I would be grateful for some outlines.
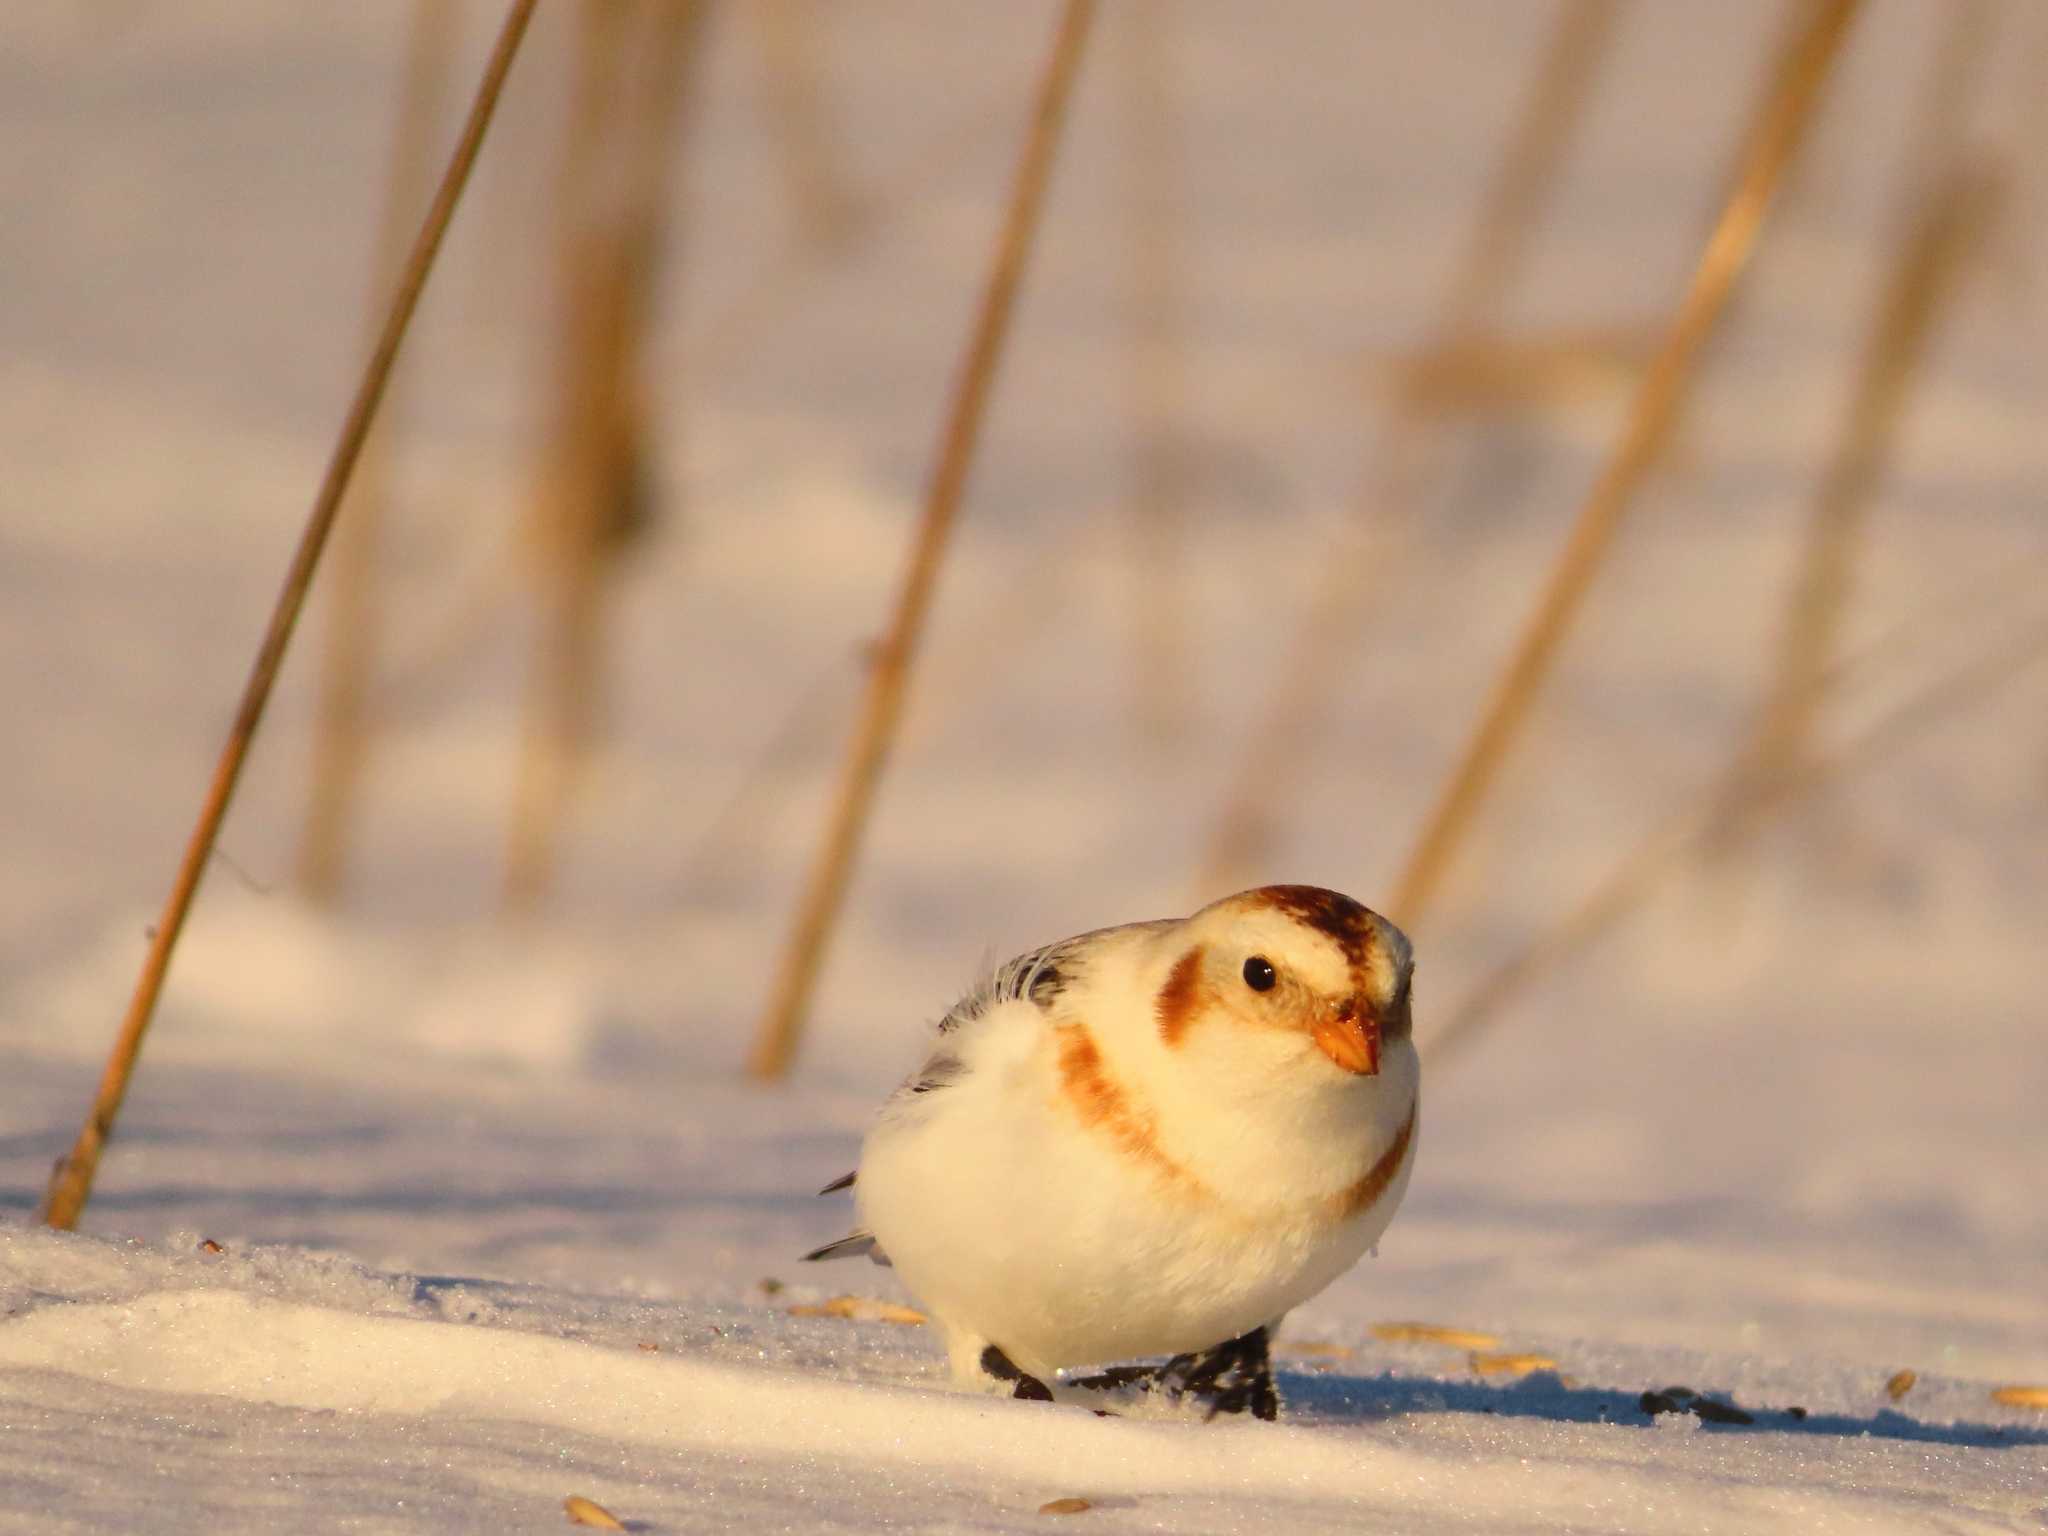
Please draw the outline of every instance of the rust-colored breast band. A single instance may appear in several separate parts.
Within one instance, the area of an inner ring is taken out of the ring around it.
[[[1107,1071],[1093,1037],[1084,1025],[1068,1024],[1058,1029],[1058,1065],[1060,1093],[1084,1125],[1105,1135],[1119,1151],[1173,1187],[1188,1193],[1205,1193],[1202,1184],[1160,1147],[1151,1114],[1136,1104]]]
[[[1372,1206],[1385,1194],[1408,1155],[1416,1128],[1419,1105],[1412,1108],[1388,1148],[1362,1177],[1334,1198],[1332,1202],[1337,1218],[1343,1220],[1358,1215]]]

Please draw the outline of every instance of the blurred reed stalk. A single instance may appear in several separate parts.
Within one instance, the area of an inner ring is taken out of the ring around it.
[[[900,222],[906,206],[979,156],[1001,121],[984,113],[935,136],[929,151],[894,172],[886,187],[867,197],[849,200],[850,221],[835,247],[788,247],[759,264],[738,297],[689,334],[684,348],[696,374],[717,378],[760,343],[760,332],[793,309],[801,283],[833,261],[852,260],[857,250]],[[394,711],[415,706],[436,680],[476,643],[506,606],[516,583],[518,560],[509,549],[479,566],[437,623],[394,654],[387,669],[386,694]]]
[[[1095,8],[1092,0],[1065,0],[1052,49],[1038,82],[1033,120],[1017,166],[1004,222],[991,255],[989,276],[942,433],[939,457],[889,629],[876,648],[863,708],[849,743],[835,805],[808,878],[748,1064],[754,1076],[771,1080],[785,1076],[794,1056],[822,959],[841,906],[881,774],[895,735],[920,635],[960,501],[1052,168],[1065,111]]]
[[[1377,538],[1416,503],[1430,476],[1432,398],[1426,391],[1402,390],[1385,423],[1362,505],[1332,552],[1270,695],[1271,707],[1251,735],[1202,860],[1198,894],[1204,899],[1249,877],[1272,850],[1275,810],[1292,802],[1314,722],[1330,688],[1330,658],[1345,654],[1372,571]],[[1507,288],[1526,262],[1528,247],[1550,201],[1614,28],[1619,0],[1567,0],[1483,198],[1469,238],[1442,298],[1425,355],[1454,356],[1487,348]]]
[[[73,1229],[90,1195],[102,1151],[111,1135],[176,945],[273,687],[283,657],[410,322],[535,7],[536,0],[512,0],[462,130],[397,284],[382,330],[365,367],[290,564],[169,896],[158,918],[137,984],[86,1120],[71,1151],[56,1163],[39,1217],[51,1227]]]
[[[1583,402],[1598,402],[1622,394],[1640,374],[1657,338],[1640,325],[1564,327],[1536,334],[1493,335],[1426,347],[1394,359],[1396,405],[1408,418],[1447,418],[1455,415],[1566,407]]]
[[[2017,143],[2025,147],[2015,163],[2019,207],[2003,226],[2008,242],[1999,264],[2012,303],[2024,313],[2039,290],[2042,268],[2048,265],[2048,157],[2037,152],[2040,145],[2048,144],[2048,6],[2030,5],[2023,12],[2034,30],[2025,44],[2027,68],[2021,78],[2023,95],[2018,111]]]
[[[1684,864],[1711,836],[1725,813],[1725,783],[1696,804],[1671,817],[1610,873],[1576,909],[1501,964],[1465,994],[1421,1044],[1434,1068],[1455,1057],[1501,1016],[1506,1005],[1563,962],[1582,952],[1640,905],[1656,883]],[[1918,689],[1830,755],[1808,754],[1790,773],[1770,783],[1757,804],[1757,814],[1780,811],[1874,767],[1936,725],[1987,699],[2048,657],[2048,623],[2036,623],[2015,643],[1997,646]]]
[[[1427,817],[1389,903],[1396,920],[1412,928],[1425,921],[1446,871],[1497,777],[1626,512],[1669,437],[1704,349],[1756,244],[1773,192],[1804,133],[1858,5],[1858,0],[1817,0],[1774,73],[1774,82],[1753,119],[1732,190],[1716,222],[1660,351],[1640,388],[1624,432],[1554,564],[1544,590],[1458,761]]]
[[[847,198],[843,225],[831,245],[797,244],[760,263],[740,293],[714,320],[690,337],[690,353],[705,374],[716,375],[733,360],[751,353],[760,332],[787,317],[803,282],[832,263],[850,262],[859,250],[893,225],[904,223],[903,212],[951,180],[960,167],[973,163],[1005,124],[992,114],[975,114],[971,121],[954,125],[935,137],[928,151],[892,173],[887,186]]]
[[[1127,604],[1132,623],[1132,715],[1150,747],[1164,751],[1184,734],[1190,707],[1187,688],[1183,484],[1176,437],[1186,359],[1179,345],[1173,261],[1175,206],[1181,185],[1171,96],[1173,17],[1163,0],[1129,0],[1123,11],[1122,46],[1127,226],[1128,379],[1132,461],[1127,507],[1130,550]]]
[[[662,262],[680,113],[705,7],[700,0],[584,0],[576,84],[561,165],[557,206],[561,227],[561,346],[549,369],[556,395],[532,519],[543,631],[528,687],[525,726],[510,825],[503,900],[508,912],[528,912],[541,900],[553,875],[561,830],[594,737],[602,682],[603,621],[619,563],[654,517],[643,359]]]
[[[339,893],[345,870],[348,840],[369,745],[366,699],[375,668],[380,608],[376,597],[380,533],[390,495],[389,443],[392,390],[387,390],[385,424],[369,434],[353,477],[347,517],[339,522],[327,596],[327,639],[317,701],[309,797],[298,862],[299,882],[315,901],[332,901]],[[453,62],[458,16],[452,0],[419,0],[413,8],[389,172],[374,258],[373,294],[381,298],[398,279],[417,220],[432,191],[432,144]]]
[[[751,0],[739,8],[756,28],[766,68],[763,81],[768,124],[782,166],[802,244],[828,249],[845,238],[857,216],[854,202],[834,162],[831,135],[827,128],[813,32],[812,0]]]
[[[1866,538],[1869,506],[1879,488],[1938,314],[1983,246],[2001,197],[1998,183],[1987,172],[1960,167],[1959,143],[1990,39],[1989,12],[1981,0],[1951,0],[1902,194],[1910,209],[1908,233],[1883,294],[1867,341],[1845,430],[1816,497],[1778,648],[1775,671],[1751,738],[1738,758],[1724,816],[1714,835],[1712,853],[1724,857],[1749,840],[1757,807],[1775,781],[1795,771],[1806,753],[1845,613],[1858,548]]]
[[[1856,552],[1866,535],[1868,510],[1882,477],[1942,302],[1952,294],[1991,223],[1998,199],[1997,183],[1984,173],[1965,171],[1940,188],[1919,215],[1884,296],[1865,354],[1844,435],[1816,499],[1773,678],[1752,739],[1737,764],[1735,792],[1716,836],[1723,852],[1748,840],[1758,804],[1769,797],[1771,784],[1793,773],[1812,748],[1811,737],[1847,603]]]

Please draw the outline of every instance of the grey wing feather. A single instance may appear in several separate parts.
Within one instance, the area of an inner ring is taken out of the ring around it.
[[[1048,1008],[1070,978],[1060,968],[1075,946],[1076,940],[1064,940],[1014,957],[997,967],[957,1002],[938,1023],[939,1033],[946,1034],[978,1018],[999,1003],[1027,998],[1043,1009]]]
[[[804,1262],[818,1261],[866,1255],[876,1264],[891,1268],[887,1255],[880,1249],[872,1233],[857,1231],[804,1255]]]

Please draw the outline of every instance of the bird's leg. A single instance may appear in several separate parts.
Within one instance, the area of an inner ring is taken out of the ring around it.
[[[1051,1402],[1054,1398],[1046,1384],[1017,1367],[997,1345],[990,1344],[982,1352],[979,1363],[983,1372],[998,1381],[1014,1383],[1010,1396],[1016,1399]]]
[[[1192,1397],[1207,1404],[1210,1420],[1219,1414],[1249,1412],[1256,1418],[1269,1421],[1277,1420],[1278,1400],[1271,1373],[1269,1328],[1264,1326],[1198,1354],[1179,1354],[1158,1370],[1159,1387],[1173,1398]]]

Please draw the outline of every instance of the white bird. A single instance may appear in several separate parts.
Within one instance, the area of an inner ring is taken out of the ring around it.
[[[855,1186],[859,1229],[809,1258],[865,1253],[895,1268],[944,1333],[957,1379],[1023,1397],[1050,1398],[1046,1380],[1063,1369],[1172,1354],[1166,1367],[1114,1370],[1081,1386],[1151,1384],[1224,1410],[1276,1416],[1267,1345],[1273,1323],[1349,1269],[1383,1234],[1405,1192],[1415,1149],[1420,1066],[1411,1039],[1411,945],[1397,927],[1345,895],[1313,887],[1280,885],[1223,898],[1185,919],[1137,923],[1083,934],[1009,960],[944,1015],[930,1057],[887,1101],[863,1145],[859,1167],[824,1192]]]

